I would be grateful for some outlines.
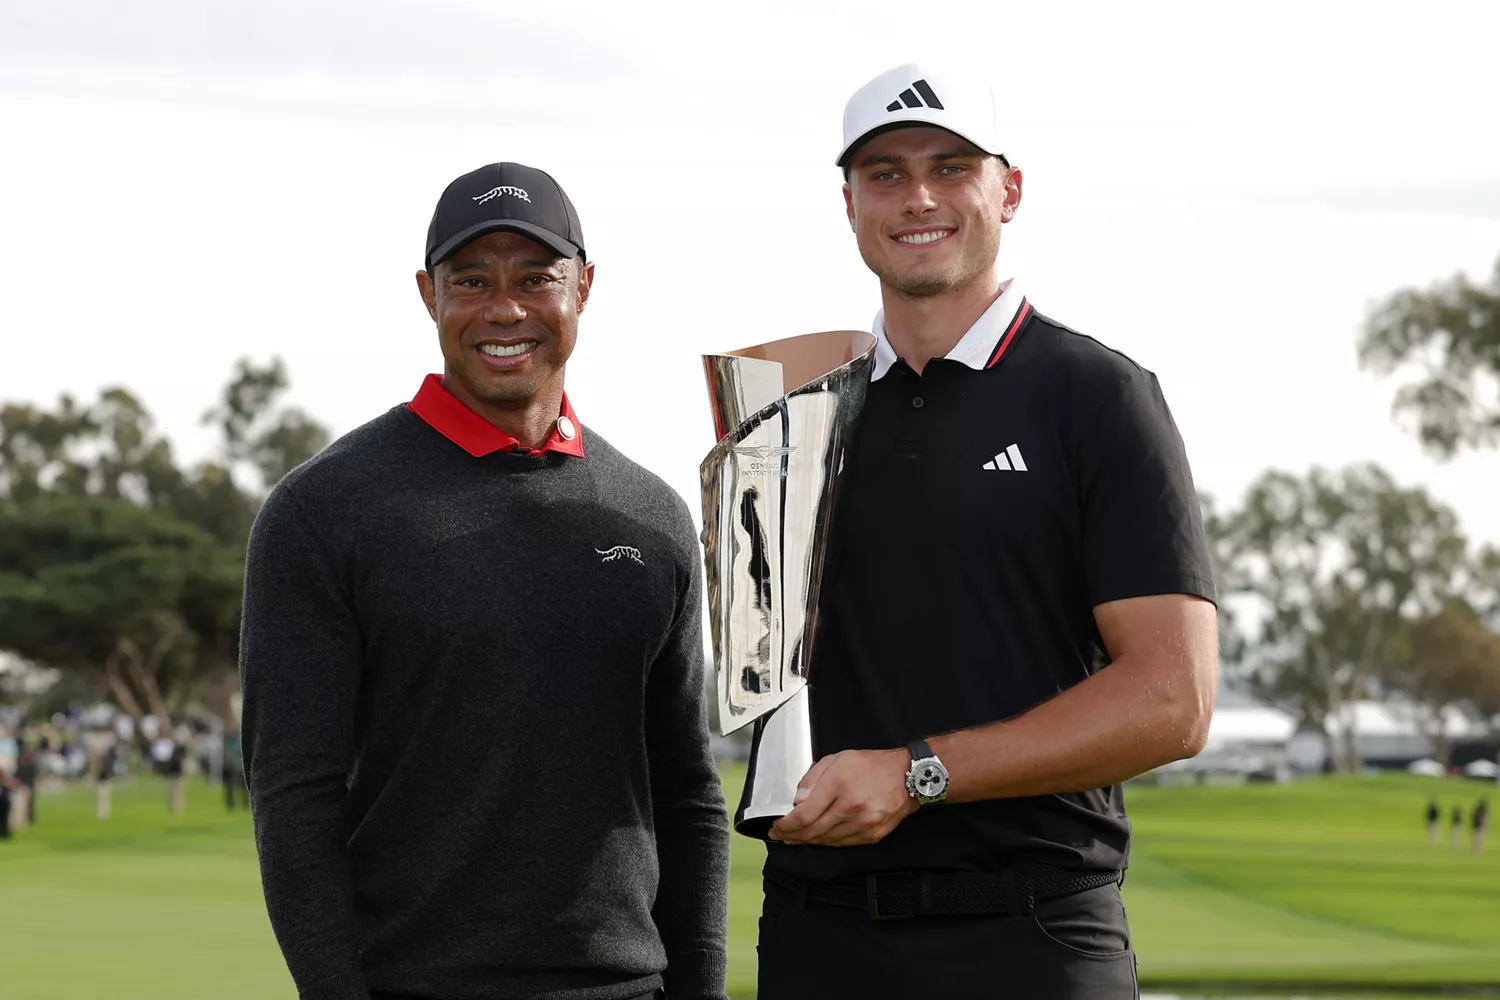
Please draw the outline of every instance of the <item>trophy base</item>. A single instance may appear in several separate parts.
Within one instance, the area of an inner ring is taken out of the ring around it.
[[[737,818],[734,828],[736,833],[750,838],[769,841],[769,831],[776,821],[791,811],[789,806],[774,812]]]
[[[776,820],[790,812],[800,783],[814,762],[811,732],[808,689],[804,686],[779,707],[755,721],[748,769],[740,804],[734,816],[734,828],[737,833],[756,839],[766,840],[771,826]]]

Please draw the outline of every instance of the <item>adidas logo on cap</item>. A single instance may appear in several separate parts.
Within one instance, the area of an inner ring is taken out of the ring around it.
[[[903,107],[910,108],[919,107],[924,103],[931,108],[941,110],[945,108],[925,79],[918,79],[912,83],[910,88],[902,91],[897,100],[889,104],[886,109],[889,112],[899,112]]]

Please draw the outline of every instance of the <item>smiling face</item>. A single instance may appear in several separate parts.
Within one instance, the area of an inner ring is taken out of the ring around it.
[[[445,366],[445,386],[470,407],[482,413],[486,406],[514,410],[543,395],[549,405],[561,400],[564,368],[576,342],[578,319],[586,304],[594,268],[577,258],[562,258],[531,239],[512,232],[494,232],[475,239],[438,264],[432,276],[421,270],[416,277],[426,306],[437,325]]]
[[[936,127],[914,126],[877,135],[855,153],[844,190],[849,218],[866,264],[890,289],[907,298],[930,298],[964,287],[992,271],[997,258],[1002,224],[1013,218],[1021,196],[1021,173],[952,133]]]

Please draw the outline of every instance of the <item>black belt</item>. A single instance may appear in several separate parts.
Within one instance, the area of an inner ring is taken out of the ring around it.
[[[1030,913],[1038,901],[1060,898],[1123,881],[1122,871],[1085,871],[1038,865],[1010,869],[1000,872],[890,872],[826,881],[807,881],[770,872],[765,877],[772,884],[803,896],[809,902],[867,911],[872,920],[907,918],[918,916],[1018,916]]]

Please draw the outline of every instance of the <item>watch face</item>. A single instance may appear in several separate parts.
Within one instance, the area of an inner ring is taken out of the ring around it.
[[[914,774],[914,785],[919,795],[924,798],[931,798],[941,795],[946,789],[948,777],[944,769],[934,763],[929,762],[920,764],[916,767]]]

